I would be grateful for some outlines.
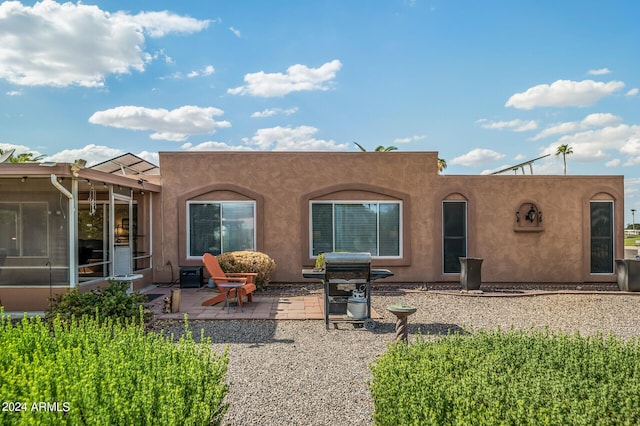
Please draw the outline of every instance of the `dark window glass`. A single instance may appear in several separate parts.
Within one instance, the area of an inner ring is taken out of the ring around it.
[[[218,254],[227,252],[243,250],[255,250],[255,204],[251,202],[225,202],[221,203],[188,203],[189,227],[189,257],[199,257],[206,253]]]
[[[221,211],[220,204],[214,203],[210,204],[189,204],[189,232],[190,239],[189,256],[196,257],[208,252],[217,255],[222,253],[221,226]]]
[[[379,209],[379,256],[398,256],[400,243],[400,208],[399,204],[380,204]]]
[[[226,202],[222,203],[188,203],[189,237],[189,257],[198,257],[208,252],[217,255],[224,252],[247,250],[255,250],[255,207],[253,202]]]
[[[333,251],[333,205],[326,203],[316,203],[311,205],[312,211],[312,251],[314,257],[322,253]]]
[[[613,273],[614,263],[613,219],[613,202],[591,202],[590,207],[591,250],[591,264],[590,269],[591,273]]]
[[[443,273],[460,273],[461,269],[460,264],[459,257],[467,257],[466,236],[466,202],[451,201],[443,202]]]

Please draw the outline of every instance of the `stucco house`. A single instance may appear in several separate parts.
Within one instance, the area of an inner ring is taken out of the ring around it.
[[[44,310],[51,294],[77,286],[82,290],[103,284],[113,274],[133,272],[143,276],[133,284],[136,290],[153,283],[176,282],[180,268],[200,267],[203,252],[220,253],[244,249],[266,252],[278,264],[271,278],[275,282],[304,283],[300,269],[314,265],[316,255],[331,251],[370,251],[374,267],[391,269],[395,274],[384,283],[415,283],[460,282],[460,257],[481,257],[483,283],[569,283],[616,282],[614,259],[624,257],[623,236],[624,189],[622,176],[560,176],[512,174],[472,176],[438,174],[437,152],[160,152],[159,168],[129,154],[87,169],[75,164],[0,164],[0,303],[8,310]]]
[[[161,229],[162,241],[154,238],[154,252],[162,261],[183,266],[200,266],[202,253],[249,249],[267,252],[277,263],[272,281],[302,283],[301,268],[312,266],[318,253],[330,251],[364,251],[372,253],[374,266],[392,269],[395,276],[384,281],[427,283],[460,281],[460,257],[482,257],[482,281],[505,283],[574,283],[615,281],[614,258],[623,256],[623,221],[624,201],[623,176],[463,175],[442,175],[437,172],[437,152],[162,152],[160,156],[163,218],[154,222]],[[167,281],[166,270],[153,272],[156,279]]]

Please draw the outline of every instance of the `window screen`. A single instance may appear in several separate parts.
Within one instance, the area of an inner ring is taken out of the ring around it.
[[[311,207],[311,252],[313,257],[325,252],[367,252],[376,257],[397,257],[401,256],[400,247],[401,224],[400,219],[400,202],[351,202],[345,201],[343,202],[312,202]]]
[[[38,257],[44,257],[48,256],[48,204],[41,202],[27,202],[25,203],[0,203],[0,249],[9,256]]]

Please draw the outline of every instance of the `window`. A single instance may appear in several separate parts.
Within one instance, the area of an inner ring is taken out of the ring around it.
[[[208,252],[216,255],[226,252],[244,250],[255,250],[255,202],[223,201],[225,202],[187,202],[187,234],[188,238],[187,245],[188,252],[186,257],[195,258],[199,257]]]
[[[400,238],[401,232],[401,202],[383,202],[317,201],[311,203],[311,257],[326,252],[368,252],[375,257],[401,257]]]
[[[467,203],[464,201],[444,201],[442,205],[443,222],[443,273],[460,273],[461,269],[459,257],[467,257],[467,232],[466,219]]]
[[[48,257],[48,204],[44,202],[25,202],[23,203],[0,203],[0,250],[6,252],[7,256],[20,257]]]
[[[609,274],[614,272],[614,251],[613,228],[613,202],[607,201],[603,202],[590,202],[590,222],[591,236],[590,240],[591,261],[590,272],[593,274]]]

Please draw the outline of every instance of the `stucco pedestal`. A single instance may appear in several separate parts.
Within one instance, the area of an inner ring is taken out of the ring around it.
[[[396,305],[388,306],[388,311],[394,314],[397,318],[396,325],[396,342],[408,342],[408,324],[407,318],[418,310],[416,307],[405,306],[401,304]]]

